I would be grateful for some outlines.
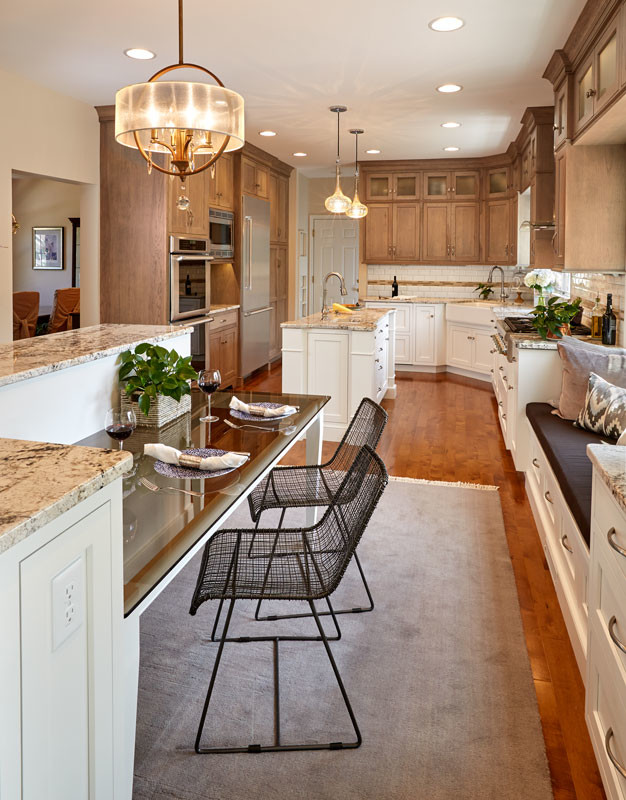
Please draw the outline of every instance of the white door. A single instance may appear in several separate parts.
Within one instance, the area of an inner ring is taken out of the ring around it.
[[[356,303],[358,296],[358,280],[359,266],[358,251],[359,233],[358,220],[330,217],[322,219],[315,219],[313,223],[313,272],[309,296],[312,303],[309,307],[309,314],[319,312],[322,306],[323,277],[330,272],[339,272],[344,278],[348,295],[341,297],[339,282],[335,277],[328,280],[328,305],[333,302]]]
[[[435,328],[435,310],[434,306],[414,306],[415,320],[415,348],[414,363],[419,364],[435,364],[435,338],[434,334]]]
[[[448,363],[452,365],[470,369],[473,367],[473,348],[472,329],[467,327],[448,324]]]
[[[471,332],[474,336],[474,368],[478,371],[489,374],[492,363],[492,356],[491,351],[493,347],[493,341],[490,333],[485,333],[475,330]]]

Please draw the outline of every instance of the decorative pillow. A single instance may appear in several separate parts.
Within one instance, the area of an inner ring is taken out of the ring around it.
[[[590,373],[585,404],[578,417],[576,425],[591,431],[617,440],[626,430],[626,389],[613,385],[594,373]]]
[[[626,388],[626,349],[597,345],[566,335],[558,342],[557,346],[563,369],[561,393],[558,405],[559,414],[563,419],[576,420],[585,403],[589,377],[592,372],[619,387]]]

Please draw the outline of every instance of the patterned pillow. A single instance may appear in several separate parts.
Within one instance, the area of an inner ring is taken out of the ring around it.
[[[585,405],[581,411],[576,422],[578,426],[599,434],[616,439],[626,430],[626,390],[610,383],[592,372],[589,377]]]

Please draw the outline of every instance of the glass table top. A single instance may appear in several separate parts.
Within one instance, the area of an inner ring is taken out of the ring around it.
[[[247,424],[228,413],[232,392],[219,392],[212,395],[211,412],[220,419],[212,424],[198,419],[207,413],[206,398],[197,390],[192,390],[192,410],[161,429],[137,428],[123,447],[133,454],[133,467],[123,480],[124,596],[124,612],[127,617],[198,541],[249,489],[266,468],[293,445],[306,426],[325,406],[330,398],[322,396],[237,391],[236,396],[245,403],[269,401],[298,406],[299,412],[285,419],[257,423],[262,430],[249,427],[234,429],[226,425],[225,418],[238,427]],[[210,447],[250,453],[250,459],[241,467],[221,477],[196,479],[179,479],[166,477],[156,472],[154,459],[143,455],[144,443],[160,442],[181,449]],[[174,486],[204,493],[203,497],[192,497],[179,492],[151,491],[140,482],[143,476],[158,486]],[[76,443],[80,445],[110,448],[112,441],[103,430]]]

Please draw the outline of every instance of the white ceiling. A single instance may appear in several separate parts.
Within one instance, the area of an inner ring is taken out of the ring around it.
[[[551,86],[540,77],[554,49],[563,45],[586,0],[315,0],[234,0],[230,3],[185,0],[185,58],[207,67],[246,99],[246,139],[312,175],[330,174],[334,163],[336,117],[327,110],[331,104],[346,104],[349,110],[341,119],[343,161],[353,161],[354,139],[347,131],[353,127],[365,128],[359,147],[363,158],[442,158],[444,145],[460,146],[459,156],[478,156],[502,152],[519,131],[519,121],[526,106],[552,104]],[[113,103],[115,91],[126,84],[144,81],[157,69],[177,60],[177,0],[109,0],[105,3],[78,0],[21,0],[3,6],[0,30],[0,67],[94,105]],[[453,33],[435,33],[426,26],[433,17],[455,14],[466,20],[465,27]],[[132,61],[122,54],[128,47],[146,47],[158,53],[154,61]],[[447,81],[464,85],[462,93],[441,96],[434,87]],[[461,129],[445,130],[439,125],[449,119],[463,123]],[[271,139],[260,137],[257,132],[268,127],[279,134]],[[364,151],[377,146],[381,156],[365,156]],[[291,153],[303,150],[309,158],[294,158]]]

